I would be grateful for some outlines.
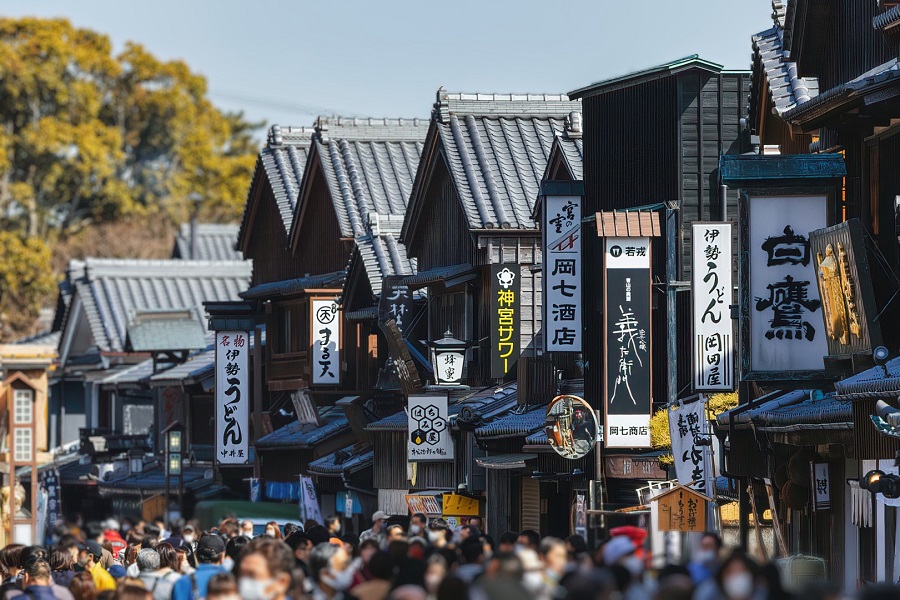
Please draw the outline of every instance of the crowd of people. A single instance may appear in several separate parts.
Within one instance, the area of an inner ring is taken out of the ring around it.
[[[483,533],[481,519],[474,518],[455,531],[444,521],[417,514],[400,524],[381,511],[372,515],[373,527],[357,535],[342,530],[342,520],[336,517],[294,525],[269,522],[257,536],[253,522],[225,519],[216,527],[203,531],[193,522],[121,523],[115,520],[57,529],[48,547],[11,544],[0,550],[0,600],[15,598],[46,600],[202,600],[522,600],[602,600],[618,598],[626,600],[788,600],[837,600],[843,597],[838,587],[823,581],[813,581],[798,593],[785,590],[775,565],[761,566],[739,551],[725,552],[718,535],[705,533],[690,563],[651,569],[639,537],[618,534],[589,549],[582,536],[541,538],[536,531],[506,532],[496,538]],[[860,594],[864,599],[900,598],[896,589],[873,586]]]

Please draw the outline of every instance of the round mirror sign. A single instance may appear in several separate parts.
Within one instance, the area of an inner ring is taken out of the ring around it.
[[[586,401],[576,396],[566,395],[560,395],[553,399],[548,407],[545,420],[545,429],[549,443],[558,454],[567,459],[579,459],[589,453],[594,446],[598,435],[598,426],[594,411]]]

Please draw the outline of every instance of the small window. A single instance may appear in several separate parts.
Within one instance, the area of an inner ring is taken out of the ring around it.
[[[14,391],[14,424],[28,424],[32,423],[33,417],[33,390],[22,390],[18,389]]]
[[[32,462],[32,430],[29,428],[14,428],[14,458],[15,462]]]

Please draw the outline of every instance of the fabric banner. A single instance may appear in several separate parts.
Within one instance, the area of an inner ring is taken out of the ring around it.
[[[46,536],[48,539],[51,537],[54,524],[61,519],[62,513],[62,508],[60,498],[60,477],[58,469],[52,468],[40,473],[39,478],[39,485],[41,496],[45,498],[44,511],[45,509],[45,515],[44,519]],[[39,528],[42,521],[38,520]]]
[[[300,480],[302,491],[300,495],[300,517],[304,522],[308,520],[313,520],[320,524],[324,524],[320,508],[314,483],[310,477],[301,476]]]
[[[704,395],[700,395],[700,399],[687,405],[670,405],[668,411],[670,435],[677,479],[680,485],[691,485],[691,489],[713,498],[715,493],[711,463],[711,446],[697,446],[698,434],[702,438],[709,434],[709,425],[706,415],[707,402]]]

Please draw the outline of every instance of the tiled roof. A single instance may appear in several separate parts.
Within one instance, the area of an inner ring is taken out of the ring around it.
[[[827,113],[855,100],[865,98],[888,87],[892,87],[900,84],[900,60],[894,58],[850,81],[821,92],[816,96],[805,102],[799,104],[784,113],[783,117],[789,121],[799,123],[805,122],[818,115]],[[893,97],[889,95],[875,99],[878,101]]]
[[[249,261],[136,260],[129,259],[86,259],[83,274],[74,284],[91,329],[95,344],[103,351],[120,351],[124,350],[127,325],[137,311],[179,309],[202,311],[202,302],[238,300],[240,291],[246,288],[250,278],[251,265]]]
[[[467,264],[454,265],[435,268],[427,271],[423,271],[404,279],[403,283],[416,289],[440,282],[443,282],[446,287],[452,287],[460,283],[477,278],[476,270],[471,265]]]
[[[152,358],[119,370],[114,370],[111,374],[104,377],[100,382],[104,386],[112,387],[129,385],[130,386],[138,385],[147,381],[153,374],[154,362]]]
[[[243,299],[252,299],[288,295],[298,293],[311,289],[336,289],[341,288],[346,276],[346,270],[322,275],[315,275],[294,279],[259,284],[239,294]]]
[[[837,398],[849,400],[863,398],[897,397],[900,393],[900,357],[889,360],[884,366],[876,366],[846,379],[835,383]]]
[[[787,59],[783,44],[783,28],[776,23],[772,28],[752,36],[754,66],[763,71],[767,81],[769,94],[772,100],[776,114],[781,115],[800,103],[805,102],[818,94],[818,81],[814,78],[798,78],[797,64]],[[759,94],[757,89],[754,95]]]
[[[140,473],[135,473],[114,481],[104,481],[98,483],[100,496],[125,494],[130,495],[159,494],[165,492],[166,480],[165,471],[158,466],[153,468],[148,465],[144,465],[146,470]],[[192,492],[202,489],[213,484],[212,467],[195,467],[184,465],[182,471],[182,484],[185,491]]]
[[[308,470],[311,474],[331,476],[336,476],[370,467],[374,462],[374,452],[371,446],[365,443],[358,443],[346,447],[310,462]]]
[[[268,131],[266,145],[259,153],[242,220],[236,239],[243,240],[246,235],[250,235],[250,223],[254,186],[268,184],[271,188],[285,228],[285,233],[290,232],[301,183],[307,160],[313,132],[313,128],[297,127],[282,127],[274,124]]]
[[[180,259],[213,260],[243,260],[241,252],[235,250],[239,229],[239,225],[202,223],[197,225],[195,236],[195,254],[191,256],[191,226],[189,222],[181,225],[176,236],[175,244],[171,258]]]
[[[479,427],[474,431],[477,438],[494,438],[525,437],[543,428],[546,416],[546,405],[522,407]]]
[[[383,233],[379,235],[374,233],[370,233],[364,236],[357,237],[355,250],[352,254],[347,269],[348,274],[356,263],[360,261],[366,272],[372,288],[373,295],[377,296],[381,293],[383,277],[394,275],[412,275],[415,271],[414,265],[408,256],[404,245],[400,243],[392,233]]]
[[[816,396],[799,403],[761,411],[752,418],[753,424],[758,428],[769,430],[780,429],[821,428],[827,426],[831,428],[849,425],[852,420],[852,401],[837,400],[833,394],[826,394],[820,397]]]
[[[532,214],[542,177],[546,169],[554,137],[565,130],[567,118],[580,118],[581,104],[562,95],[452,94],[440,89],[438,93],[432,116],[433,125],[470,228],[537,229]],[[413,197],[421,193],[424,182],[417,179]],[[425,177],[427,169],[423,166],[416,177]],[[409,218],[404,226],[404,236],[409,226]]]
[[[584,159],[583,142],[582,137],[571,137],[565,134],[555,136],[553,151],[558,151],[564,160],[574,180],[583,180],[583,163]]]
[[[42,331],[42,332],[26,337],[18,339],[13,342],[14,345],[25,345],[38,344],[43,345],[58,346],[61,336],[61,331]]]
[[[568,94],[572,98],[584,98],[636,85],[676,74],[682,71],[698,68],[718,73],[722,71],[723,66],[712,62],[701,59],[695,54],[656,66],[604,80],[599,81],[573,91]]]
[[[474,429],[517,407],[517,381],[505,385],[487,387],[468,396],[458,402],[459,412],[456,422],[459,427]]]
[[[256,446],[261,449],[278,448],[302,449],[309,448],[330,438],[350,430],[346,417],[340,417],[323,424],[316,428],[305,427],[298,422],[290,423],[258,439]]]
[[[873,27],[876,29],[886,29],[900,23],[900,5],[897,5],[881,13],[873,18]]]
[[[406,431],[408,428],[408,414],[403,410],[368,424],[366,429],[370,431]]]
[[[154,383],[167,382],[175,382],[188,384],[197,382],[213,375],[215,364],[215,350],[211,346],[191,356],[183,363],[165,370],[150,377],[150,381]],[[250,337],[252,342],[253,336]]]
[[[138,311],[128,325],[126,338],[126,347],[135,352],[148,352],[172,350],[193,350],[203,348],[207,345],[205,330],[201,318],[195,311],[175,310],[163,311]]]
[[[367,234],[367,226],[372,216],[401,218],[405,213],[429,121],[417,119],[351,119],[336,117],[321,117],[316,121],[315,151],[329,188],[342,236],[355,238]]]

